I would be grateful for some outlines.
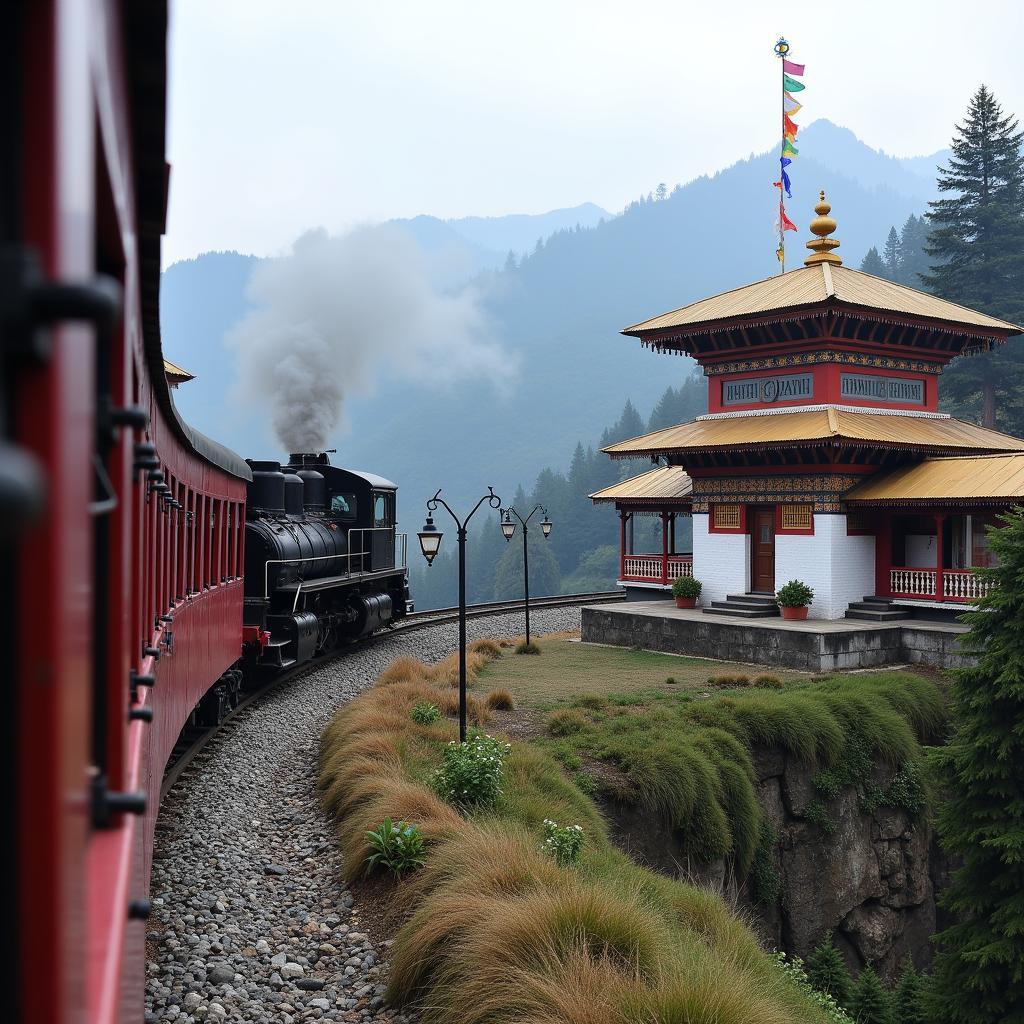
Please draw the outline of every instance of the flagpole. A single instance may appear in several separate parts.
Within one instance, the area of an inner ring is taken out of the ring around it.
[[[780,182],[784,181],[782,174],[785,169],[781,162],[785,155],[784,151],[785,143],[785,56],[780,54],[780,63],[781,77],[780,81],[781,91],[780,99],[781,103],[781,111],[780,128],[781,132],[780,155]],[[779,194],[779,248],[781,256],[780,261],[781,268],[780,275],[785,273],[785,230],[783,218],[783,200],[784,188],[780,183]]]

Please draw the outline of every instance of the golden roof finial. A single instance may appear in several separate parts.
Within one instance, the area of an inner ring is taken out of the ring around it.
[[[810,223],[810,230],[818,237],[806,243],[806,247],[812,251],[811,255],[805,258],[804,264],[809,267],[821,263],[828,263],[838,266],[842,266],[842,259],[831,251],[840,245],[839,240],[827,236],[836,230],[837,222],[829,215],[831,207],[825,198],[825,192],[821,190],[819,200],[814,209],[817,215]]]

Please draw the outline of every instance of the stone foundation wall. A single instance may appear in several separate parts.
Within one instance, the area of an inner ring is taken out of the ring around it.
[[[815,632],[813,627],[799,630],[738,620],[728,623],[699,615],[687,617],[649,614],[624,607],[595,607],[582,609],[582,637],[583,641],[724,660],[821,672],[909,663],[924,663],[944,668],[959,667],[968,661],[959,650],[960,632],[903,625],[866,623],[855,631]]]

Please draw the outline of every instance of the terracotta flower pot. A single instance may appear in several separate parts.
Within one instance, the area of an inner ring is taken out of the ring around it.
[[[793,620],[806,620],[808,615],[808,606],[781,606],[781,614],[784,619]]]
[[[675,597],[675,602],[677,607],[680,608],[692,609],[696,607],[697,597]]]

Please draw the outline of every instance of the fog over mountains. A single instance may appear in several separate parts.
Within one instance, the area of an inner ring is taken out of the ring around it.
[[[474,305],[488,343],[498,347],[499,371],[476,379],[443,372],[451,355],[437,338],[417,356],[436,365],[404,366],[406,346],[368,331],[375,349],[373,380],[345,393],[342,420],[330,438],[339,463],[376,472],[399,482],[402,525],[414,530],[422,520],[423,502],[440,486],[458,503],[474,499],[490,485],[509,499],[519,482],[529,485],[544,466],[565,467],[578,440],[591,444],[630,397],[645,418],[659,395],[690,372],[688,359],[652,354],[618,333],[623,327],[693,300],[776,274],[774,212],[777,152],[752,156],[674,190],[665,200],[635,202],[615,216],[589,203],[544,214],[444,221],[427,216],[389,223],[385,230],[406,232],[420,249],[431,287]],[[280,370],[262,346],[229,345],[232,330],[253,311],[246,287],[259,259],[227,251],[170,265],[163,277],[160,309],[165,355],[197,376],[174,394],[188,422],[247,457],[277,457],[283,454],[271,426],[266,386],[253,387],[253,374],[274,378]],[[829,121],[817,121],[801,133],[788,212],[800,231],[786,234],[789,266],[800,265],[817,191],[826,189],[838,224],[839,254],[852,266],[895,225],[924,210],[935,193],[935,170],[947,153],[908,159],[888,157]],[[392,300],[386,281],[357,307],[361,322],[368,322]],[[510,249],[517,265],[506,265]]]

